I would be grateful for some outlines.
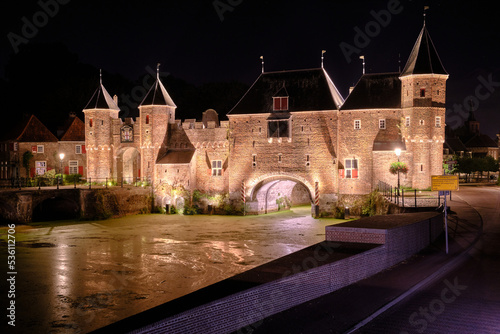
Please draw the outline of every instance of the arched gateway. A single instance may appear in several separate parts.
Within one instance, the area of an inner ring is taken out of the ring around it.
[[[252,183],[251,188],[249,188],[247,205],[250,213],[267,213],[280,210],[290,206],[312,204],[314,196],[314,188],[310,185],[308,181],[300,177],[289,175],[275,175],[262,177]]]

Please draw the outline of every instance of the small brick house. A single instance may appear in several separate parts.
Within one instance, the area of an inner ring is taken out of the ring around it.
[[[31,115],[22,122],[9,131],[4,140],[0,142],[0,179],[5,180],[29,177],[35,177],[44,175],[48,171],[54,170],[58,173],[69,174],[76,174],[85,175],[86,157],[84,123],[74,114],[70,114],[69,118],[58,132],[58,136],[54,135],[35,115]],[[32,156],[29,160],[29,166],[27,171],[23,163],[25,152],[31,152]],[[64,152],[64,157],[61,163],[60,154]]]
[[[101,82],[89,103],[83,111],[85,115],[85,143],[87,150],[87,178],[102,180],[109,178],[127,181],[145,179],[153,183],[158,204],[182,205],[183,200],[172,191],[180,186],[187,190],[228,194],[234,205],[245,201],[248,211],[257,213],[277,210],[280,201],[285,199],[295,203],[312,203],[321,211],[328,211],[339,196],[368,194],[381,180],[396,185],[396,176],[389,173],[390,163],[397,160],[395,148],[401,149],[400,160],[408,164],[409,173],[401,178],[402,185],[423,189],[430,186],[431,175],[441,174],[444,142],[446,81],[448,77],[424,24],[402,73],[364,74],[345,100],[324,68],[275,72],[263,72],[227,116],[229,121],[220,121],[215,110],[204,111],[202,122],[175,119],[176,106],[157,75],[156,81],[140,105],[138,118],[119,119],[117,100],[109,95]]]

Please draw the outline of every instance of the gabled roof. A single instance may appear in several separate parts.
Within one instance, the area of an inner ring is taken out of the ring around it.
[[[419,35],[407,62],[406,65],[401,74],[403,76],[414,74],[448,74],[444,68],[424,23],[423,27]]]
[[[273,113],[273,97],[282,96],[286,93],[289,98],[288,112],[327,110],[337,110],[343,104],[344,100],[328,75],[324,69],[316,69],[285,71],[262,73],[242,98],[227,115],[266,113]]]
[[[107,109],[119,111],[119,108],[113,99],[109,94],[103,85],[101,80],[100,84],[94,93],[92,97],[85,107],[84,109]]]
[[[16,127],[16,131],[12,133],[11,139],[15,141],[22,142],[57,142],[58,139],[36,116],[32,115],[27,119],[18,127]]]
[[[152,105],[161,105],[168,106],[176,108],[177,107],[170,96],[162,83],[159,78],[158,75],[155,82],[149,90],[147,94],[139,106]]]
[[[490,137],[488,135],[482,134],[478,134],[476,135],[475,135],[466,142],[465,145],[468,148],[475,148],[484,147],[497,148],[498,146],[496,142]]]
[[[63,127],[63,133],[61,137],[60,136],[60,141],[85,141],[85,124],[79,118],[75,116],[68,119]]]
[[[458,152],[466,152],[468,151],[466,147],[460,139],[456,137],[447,138],[449,137],[447,137],[444,144],[444,148],[448,148],[450,151],[450,153],[454,154]]]
[[[399,78],[399,73],[385,73],[383,74],[366,74],[362,76],[349,96],[341,108],[341,110],[392,108],[401,108],[401,81]]]
[[[182,150],[176,149],[169,149],[162,157],[158,159],[156,163],[161,164],[188,164],[190,163],[195,152],[195,150],[193,149],[180,149]]]

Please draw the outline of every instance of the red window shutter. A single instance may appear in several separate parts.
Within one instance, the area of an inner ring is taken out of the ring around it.
[[[34,177],[35,175],[35,168],[33,167],[31,168],[30,169],[30,177]]]
[[[69,174],[69,166],[64,166],[64,174]]]
[[[340,178],[344,178],[344,177],[345,173],[344,175],[345,170],[343,169],[339,169],[339,176]]]
[[[288,110],[288,99],[287,97],[283,97],[279,100],[281,100],[281,110]]]
[[[83,166],[78,166],[78,174],[82,175],[83,177]]]
[[[272,99],[274,100],[274,110],[280,110],[281,108],[280,98],[276,98]]]
[[[138,169],[138,176],[140,179],[141,175],[141,171],[142,170]]]
[[[358,170],[356,169],[352,169],[352,178],[358,178]]]
[[[37,146],[32,146],[32,153],[37,153]]]
[[[86,154],[86,150],[85,145],[82,145],[82,153],[85,154]]]

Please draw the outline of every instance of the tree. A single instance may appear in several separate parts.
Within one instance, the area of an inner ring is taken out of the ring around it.
[[[28,178],[30,174],[29,169],[30,171],[30,162],[33,157],[33,155],[31,151],[26,150],[23,154],[22,160],[22,164],[23,166],[26,170],[26,175]]]

